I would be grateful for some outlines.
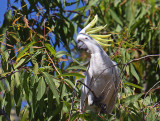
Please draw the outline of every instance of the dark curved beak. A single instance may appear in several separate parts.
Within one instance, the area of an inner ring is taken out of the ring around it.
[[[78,49],[87,50],[88,49],[86,45],[83,41],[78,41],[77,45]]]

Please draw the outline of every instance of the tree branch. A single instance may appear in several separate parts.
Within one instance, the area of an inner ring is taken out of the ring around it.
[[[76,80],[74,88],[72,95],[73,95],[72,99],[72,103],[69,116],[69,121],[70,121],[71,115],[72,115],[73,105],[75,94],[76,90],[75,92],[75,89],[77,85],[78,80]]]

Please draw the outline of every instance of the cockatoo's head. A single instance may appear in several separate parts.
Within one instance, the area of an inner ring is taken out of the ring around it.
[[[96,15],[92,21],[84,28],[80,31],[77,37],[77,45],[79,49],[82,49],[87,51],[87,52],[92,54],[103,50],[102,47],[105,48],[111,45],[109,44],[107,43],[113,41],[111,38],[111,34],[109,35],[97,35],[93,34],[96,33],[105,28],[107,26],[101,26],[93,28],[92,28],[96,23],[98,20],[98,16]]]

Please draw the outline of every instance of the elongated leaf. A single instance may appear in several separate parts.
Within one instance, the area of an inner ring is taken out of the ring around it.
[[[32,45],[36,43],[36,41],[33,41],[31,42],[25,46],[25,48],[19,53],[17,58],[16,61],[16,62],[22,58],[25,53]]]
[[[113,17],[114,20],[122,26],[123,24],[119,17],[118,16],[113,10],[109,9],[110,12],[112,17]]]
[[[71,80],[65,79],[65,82],[69,85],[74,89],[74,85],[75,86]],[[78,89],[76,88],[75,89],[78,93]]]
[[[56,88],[54,81],[53,77],[52,79],[51,77],[47,72],[43,72],[43,74],[47,83],[48,83],[48,85],[50,88],[53,94],[56,98],[57,103],[59,104],[60,103],[59,100],[59,95]]]
[[[43,76],[39,81],[38,86],[37,90],[38,88],[37,93],[38,91],[37,96],[37,100],[39,101],[42,97],[44,94],[46,89],[46,85],[44,81]]]
[[[60,51],[56,53],[55,56],[56,58],[60,58],[64,55],[70,56],[69,55],[69,53],[65,51]]]
[[[81,78],[82,78],[86,77],[78,73],[65,73],[58,76],[73,76]]]
[[[159,69],[160,67],[160,56],[158,59]]]
[[[38,63],[36,62],[35,61],[34,66],[33,74],[37,74],[38,72]]]
[[[125,82],[124,84],[132,86],[136,88],[143,89],[143,87],[137,85],[129,82]]]
[[[70,70],[77,69],[75,70],[79,69],[82,70],[86,70],[88,69],[84,66],[71,66],[73,67],[69,67],[65,70]]]
[[[130,67],[132,75],[137,79],[138,83],[140,82],[140,79],[133,65],[134,64],[130,64]]]
[[[22,65],[25,60],[23,57],[14,67],[14,69],[18,69],[17,68]]]
[[[19,86],[20,85],[19,72],[17,72],[15,73],[15,77],[16,85]],[[17,69],[14,71],[19,71]]]
[[[45,44],[46,48],[51,52],[54,57],[56,53],[55,49],[50,45],[51,44],[46,43]]]

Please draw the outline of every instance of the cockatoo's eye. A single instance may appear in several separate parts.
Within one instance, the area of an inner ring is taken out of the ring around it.
[[[84,38],[88,40],[89,38],[88,37]]]

